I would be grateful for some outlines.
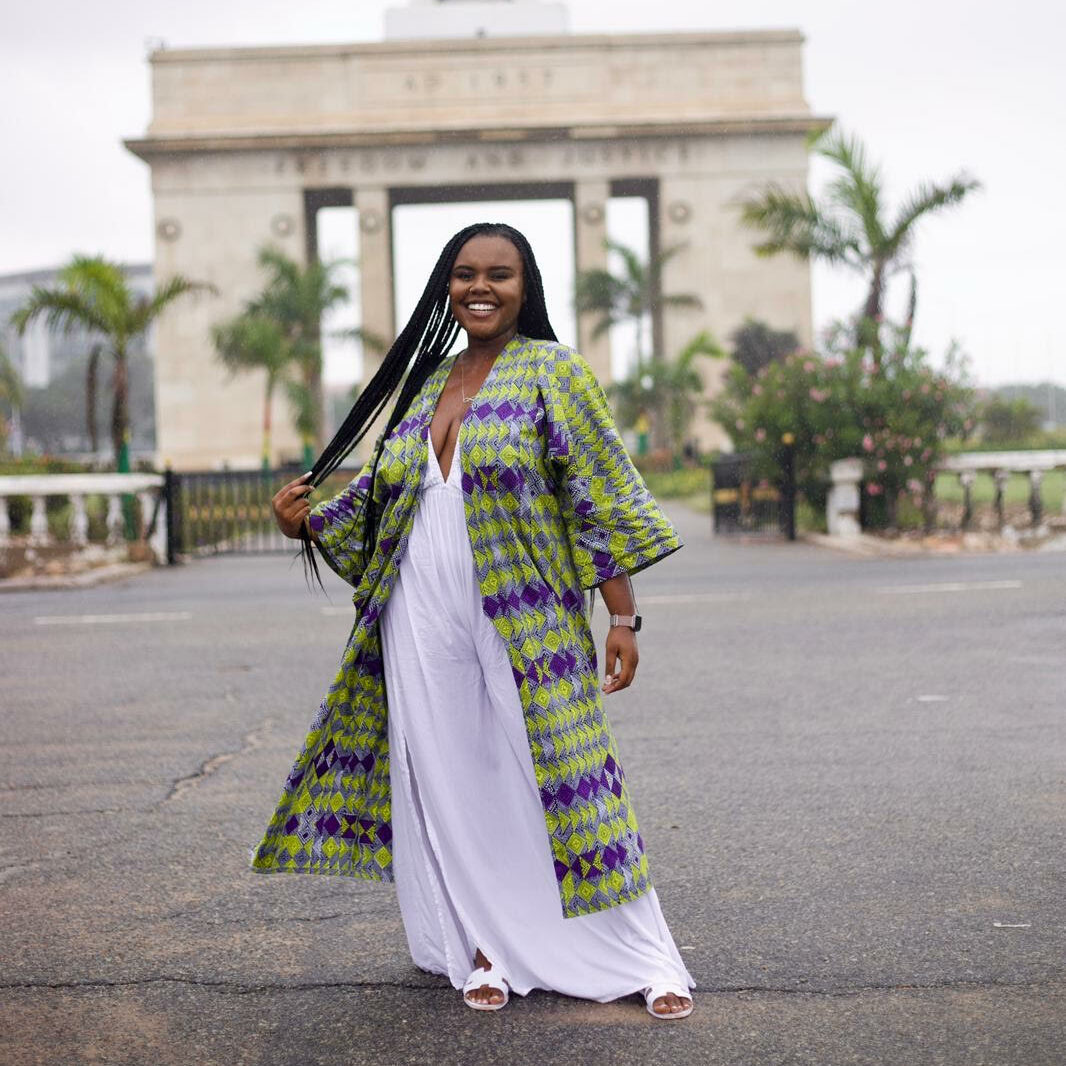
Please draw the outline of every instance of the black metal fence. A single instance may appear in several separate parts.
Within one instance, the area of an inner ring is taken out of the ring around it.
[[[755,476],[753,458],[749,455],[736,453],[722,456],[712,464],[712,498],[713,526],[715,534],[782,535],[789,540],[795,540],[795,488],[793,448],[785,443],[779,457],[780,476],[775,482]]]
[[[295,544],[279,531],[274,521],[271,505],[272,496],[283,484],[297,476],[299,470],[183,472],[167,471],[165,487],[168,501],[168,561],[173,562],[181,555],[190,556],[221,554],[255,554],[293,552]]]

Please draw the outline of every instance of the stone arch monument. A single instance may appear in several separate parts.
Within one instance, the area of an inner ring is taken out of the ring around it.
[[[360,229],[361,311],[364,328],[393,337],[392,208],[405,203],[562,197],[573,202],[575,268],[605,266],[606,202],[614,194],[648,198],[652,249],[683,244],[664,272],[664,290],[699,293],[703,308],[669,310],[654,325],[659,350],[672,355],[700,328],[724,338],[749,314],[810,339],[810,282],[806,265],[787,259],[760,260],[750,251],[751,235],[738,227],[735,199],[752,185],[772,180],[801,188],[807,177],[806,134],[827,123],[812,115],[802,93],[801,34],[787,30],[630,36],[568,35],[392,40],[374,44],[157,51],[152,54],[153,116],[146,134],[126,146],[150,165],[154,200],[157,279],[178,272],[215,283],[222,295],[186,306],[161,321],[156,338],[158,451],[177,468],[258,464],[262,385],[250,376],[229,380],[212,354],[210,324],[235,312],[261,282],[255,263],[257,248],[270,241],[295,257],[315,254],[314,212],[323,206],[355,205]],[[607,337],[592,339],[589,321],[581,321],[576,343],[605,383],[610,365]],[[286,455],[298,454],[297,443],[279,418],[275,447]],[[715,443],[716,427],[702,426],[701,441]],[[712,389],[721,370],[709,368]]]

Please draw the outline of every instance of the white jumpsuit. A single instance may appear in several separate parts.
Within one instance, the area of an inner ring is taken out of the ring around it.
[[[401,912],[413,960],[422,969],[447,976],[460,989],[472,970],[475,948],[502,969],[513,991],[524,996],[535,987],[605,1002],[665,981],[680,990],[693,985],[663,918],[654,889],[633,901],[586,916],[564,919],[519,697],[502,638],[484,613],[465,522],[458,443],[445,481],[430,441],[427,472],[399,576],[381,619],[388,710],[395,879]]]

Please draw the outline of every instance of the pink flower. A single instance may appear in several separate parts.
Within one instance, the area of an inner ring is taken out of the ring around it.
[[[907,488],[910,493],[916,495],[920,494],[923,489],[922,483],[917,479],[912,478],[907,481]]]
[[[811,388],[808,393],[809,397],[815,402],[820,403],[824,402],[828,397],[830,393],[826,390],[822,390],[815,388]]]
[[[927,383],[923,383],[920,388],[921,393],[924,395],[928,395],[931,390],[931,386]]]
[[[928,462],[932,455],[932,449],[927,448],[922,451],[921,458],[923,462]]]
[[[871,496],[876,496],[881,494],[881,486],[877,483],[872,481],[867,483],[866,488],[867,494]]]
[[[877,469],[882,472],[886,471],[888,465],[886,460],[882,459],[877,462]]]
[[[762,395],[763,389],[761,385],[757,383],[753,385],[752,390],[753,394],[757,396]]]
[[[906,455],[903,459],[903,464],[908,467],[913,464],[913,459],[910,455]]]
[[[755,430],[754,437],[757,442],[763,442],[766,438],[766,430],[760,427]]]
[[[863,448],[866,452],[872,452],[874,449],[874,442],[872,437],[869,433],[863,436],[862,444]]]
[[[811,360],[806,360],[803,364],[803,369],[805,373],[812,373],[815,368],[815,363]]]

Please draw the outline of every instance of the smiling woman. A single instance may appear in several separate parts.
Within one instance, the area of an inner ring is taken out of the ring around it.
[[[303,537],[354,590],[356,621],[338,675],[323,701],[263,839],[253,853],[253,868],[266,872],[338,873],[395,882],[413,959],[420,968],[447,976],[474,1010],[494,1010],[538,987],[602,1002],[639,992],[655,1018],[682,1018],[691,1012],[691,980],[662,917],[603,700],[583,592],[598,587],[611,614],[602,693],[628,688],[636,673],[639,620],[629,575],[678,550],[681,542],[628,459],[601,388],[580,355],[557,342],[547,315],[540,273],[526,238],[506,224],[479,224],[460,231],[445,247],[411,319],[312,472],[282,488],[273,501],[278,524],[289,537]],[[369,462],[343,493],[312,508],[307,496],[352,448],[397,388],[399,396]],[[461,329],[467,345],[453,357],[448,354]]]

